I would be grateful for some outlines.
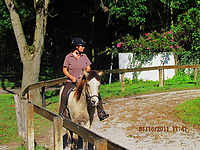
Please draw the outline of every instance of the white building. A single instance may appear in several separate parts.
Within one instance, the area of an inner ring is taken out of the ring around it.
[[[151,60],[147,63],[141,66],[144,67],[148,67],[159,66],[163,66],[163,62],[164,64],[164,66],[175,65],[174,56],[173,54],[164,53],[162,54],[158,54],[160,55],[156,56]],[[131,53],[119,53],[119,69],[128,69],[130,65],[130,60],[132,60],[133,54]],[[139,74],[138,79],[148,80],[152,80],[154,81],[159,80],[159,74],[158,70],[153,70],[149,71],[143,71]],[[165,81],[168,78],[172,78],[175,74],[175,69],[165,69],[164,72]],[[131,72],[129,73],[125,73],[125,75],[124,77],[129,79],[133,79],[133,73]],[[120,78],[121,80],[121,77]]]

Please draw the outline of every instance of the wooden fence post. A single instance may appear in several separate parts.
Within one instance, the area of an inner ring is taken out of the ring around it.
[[[34,107],[32,103],[28,103],[27,105],[28,109],[27,114],[27,146],[28,150],[34,150]]]
[[[162,69],[159,69],[159,86],[162,87],[163,87],[163,77],[162,72],[163,74]]]
[[[63,123],[63,119],[60,117],[54,117],[53,120],[53,128],[54,144],[54,150],[59,150],[63,149],[63,127],[62,129]]]
[[[23,99],[20,100],[21,108],[21,121],[22,127],[21,125],[22,129],[22,139],[26,146],[27,144],[27,105],[28,101]]]
[[[21,138],[22,135],[22,126],[21,111],[21,106],[20,102],[21,96],[20,94],[15,94],[14,97],[15,105],[16,113],[17,123],[18,129],[18,133]]]
[[[194,68],[194,82],[198,82],[197,81],[198,69],[199,68]]]
[[[163,71],[163,86],[165,86],[165,77],[164,68]],[[164,67],[164,63],[163,61],[163,65]]]
[[[42,87],[42,105],[45,109],[46,107],[45,100],[46,102],[45,97],[45,87]]]
[[[121,84],[122,92],[124,92],[124,74],[126,73],[122,73],[121,76]]]
[[[105,139],[97,139],[94,141],[95,145],[95,150],[107,150],[108,149],[107,146],[107,140]]]

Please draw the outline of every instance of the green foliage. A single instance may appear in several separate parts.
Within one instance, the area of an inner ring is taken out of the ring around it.
[[[35,17],[32,18],[32,15],[35,11],[33,7],[34,5],[33,6],[34,1],[18,0],[14,0],[14,2],[15,8],[20,17],[20,18],[22,22],[22,26],[25,22],[30,21],[28,20],[35,18]]]
[[[0,33],[1,37],[5,36],[6,34],[5,35],[5,30],[12,30],[12,26],[10,16],[8,11],[4,0],[0,0],[0,9],[1,7],[0,12]],[[29,5],[30,6],[32,5],[32,3],[30,0],[29,3],[25,5],[24,1],[14,0],[15,7],[17,11],[18,11],[23,23],[23,24],[30,19],[31,18],[29,18],[33,10],[32,8],[31,10],[31,7],[25,7]]]
[[[169,7],[173,8],[174,9],[186,9],[191,5],[194,3],[195,3],[196,0],[189,0],[191,1],[187,0],[169,0],[171,1],[167,0],[160,0],[160,1]]]
[[[50,150],[50,149],[42,147],[43,146],[36,145],[35,148],[35,150]],[[22,145],[18,147],[14,150],[27,150],[27,147],[24,145]]]
[[[176,75],[171,78],[173,79],[168,79],[164,82],[167,84],[176,84],[174,83],[178,84],[183,83],[181,84],[185,83],[189,83],[194,82],[193,78],[190,77],[192,76],[188,76],[185,74],[181,73],[177,73]]]
[[[15,87],[15,83],[14,82],[10,82],[10,81],[6,79],[7,80],[0,80],[0,88],[5,88],[3,87],[8,88],[14,88]]]
[[[4,0],[0,0],[0,9],[1,7],[0,12],[0,33],[1,37],[5,35],[5,31],[3,31],[8,29],[11,30],[12,28],[11,21],[7,8]]]
[[[148,80],[144,81],[145,80],[141,79],[140,80],[136,78],[133,78],[132,80],[125,78],[125,79],[124,83],[128,85],[135,84],[144,84],[144,83],[148,85],[154,86],[158,86],[159,84],[159,82],[157,81]]]
[[[114,17],[120,22],[120,21],[124,21],[124,22],[128,21],[128,25],[132,27],[134,27],[140,24],[141,23],[145,22],[144,14],[148,13],[147,12],[147,8],[144,4],[144,2],[147,0],[136,0],[138,1],[132,0],[131,1],[129,0],[118,1],[114,0],[108,0],[104,2],[107,3],[109,3],[110,13],[110,15]]]
[[[197,64],[199,63],[200,51],[200,41],[199,43],[200,37],[200,26],[199,22],[200,18],[200,11],[198,7],[196,8],[192,8],[190,9],[186,12],[178,16],[177,21],[177,25],[171,28],[173,29],[174,35],[181,46],[187,50],[179,55],[179,60],[180,60],[182,64],[191,63]]]
[[[5,76],[5,77],[9,76],[8,80],[13,82],[14,80],[15,82],[15,86],[20,86],[20,82],[22,77],[22,72],[23,66],[22,68],[22,63],[20,60],[20,55],[18,49],[17,43],[15,38],[11,22],[11,18],[10,17],[9,12],[6,6],[5,0],[0,0],[0,41],[1,45],[0,50],[0,64],[1,75]],[[30,12],[28,10],[31,6],[33,2],[34,1],[24,1],[14,0],[14,3],[19,5],[16,5],[15,10],[20,14],[21,20],[23,23],[23,27],[25,31],[25,36],[30,37],[29,35],[31,35],[26,31],[31,31],[31,27],[27,24],[28,20],[30,21],[30,16],[29,18]],[[23,3],[27,3],[26,5]],[[33,28],[35,28],[34,25]],[[25,10],[26,7],[26,12]]]

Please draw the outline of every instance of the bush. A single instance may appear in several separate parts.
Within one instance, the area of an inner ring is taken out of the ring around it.
[[[1,87],[0,88],[9,88],[7,87],[11,88],[14,88],[15,86],[15,82],[11,82],[6,79],[7,80],[1,80],[0,83]]]

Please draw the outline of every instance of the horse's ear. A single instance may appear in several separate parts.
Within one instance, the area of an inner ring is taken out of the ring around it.
[[[86,77],[90,74],[88,73],[87,73],[84,69],[83,72]]]
[[[98,73],[100,77],[101,76],[103,75],[103,71],[102,71]]]

